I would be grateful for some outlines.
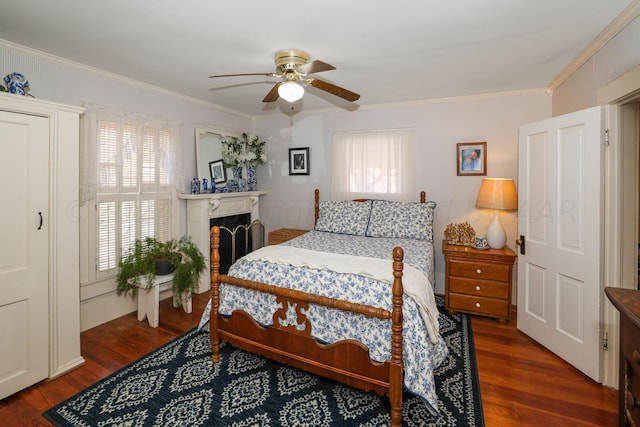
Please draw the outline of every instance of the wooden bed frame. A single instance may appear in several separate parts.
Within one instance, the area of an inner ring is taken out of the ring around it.
[[[390,401],[392,426],[400,426],[402,417],[403,375],[403,289],[402,280],[404,251],[400,246],[393,249],[392,311],[342,300],[320,296],[300,291],[219,274],[220,259],[219,250],[219,228],[215,225],[211,230],[211,295],[210,334],[213,364],[220,361],[219,350],[220,340],[224,340],[237,347],[312,373],[367,391],[373,390],[380,395],[387,395]],[[391,358],[383,363],[371,361],[367,347],[356,340],[345,340],[327,345],[319,343],[312,335],[312,326],[302,311],[308,309],[309,304],[316,304],[381,319],[392,319]],[[229,318],[219,314],[219,289],[220,283],[247,288],[275,295],[282,307],[273,314],[273,326],[264,328],[242,310],[234,310]],[[286,319],[287,307],[296,305],[297,323],[305,327],[302,331],[294,325],[281,326],[279,319]],[[315,219],[317,223],[319,212],[319,190],[315,190]],[[420,194],[421,203],[425,203],[426,195],[424,191]]]

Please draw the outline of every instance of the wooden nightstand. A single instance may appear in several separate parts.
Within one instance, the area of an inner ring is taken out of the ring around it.
[[[285,228],[281,228],[268,233],[268,245],[276,245],[285,242],[308,232],[308,230],[304,230]]]
[[[459,312],[495,317],[502,322],[508,322],[511,317],[512,271],[517,256],[510,248],[479,250],[471,247],[450,245],[443,241],[443,249],[446,264],[445,281],[445,306],[448,312],[452,314]]]

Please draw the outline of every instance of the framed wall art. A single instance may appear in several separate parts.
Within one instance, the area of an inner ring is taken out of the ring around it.
[[[308,147],[304,148],[289,148],[289,175],[310,175],[310,169],[309,148]]]
[[[224,183],[226,182],[226,169],[222,159],[210,162],[209,161],[209,166],[210,170],[211,180],[217,184]]]
[[[487,172],[487,142],[469,142],[467,143],[458,143],[456,147],[457,167],[457,176],[486,176]]]

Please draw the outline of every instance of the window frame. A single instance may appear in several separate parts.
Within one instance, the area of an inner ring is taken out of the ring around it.
[[[344,200],[366,198],[384,198],[390,200],[408,201],[415,199],[415,151],[413,139],[413,130],[409,128],[356,131],[342,131],[334,133],[332,149],[333,156],[332,167],[332,198],[336,200]],[[387,191],[376,191],[373,187],[377,179],[382,179]],[[360,174],[360,187],[353,188],[354,174],[359,170],[365,171]],[[368,143],[376,145],[377,153],[373,154],[365,150]],[[378,177],[373,180],[372,169],[378,170]],[[397,191],[389,191],[390,187],[396,186]]]
[[[149,123],[145,121],[146,116],[136,122],[133,118],[133,127],[137,130],[136,179],[136,186],[122,187],[122,164],[121,153],[117,153],[111,163],[115,164],[116,174],[115,185],[100,188],[99,177],[95,177],[95,188],[92,198],[80,206],[80,215],[83,220],[81,226],[81,284],[85,285],[110,280],[115,287],[115,280],[118,270],[118,263],[124,251],[123,237],[122,203],[134,201],[136,220],[133,240],[152,234],[156,237],[165,240],[176,237],[179,226],[179,204],[177,200],[178,189],[171,181],[169,168],[177,166],[165,157],[181,150],[180,131],[168,128],[171,124],[159,120]],[[115,203],[114,220],[115,243],[112,253],[101,266],[100,214],[97,208],[104,203]],[[144,180],[142,175],[150,170],[144,167],[146,159],[141,154],[144,140],[151,143],[154,154],[146,163],[153,162],[153,183],[148,179]],[[153,233],[145,233],[142,214],[142,205],[148,201],[153,201]],[[97,122],[93,123],[95,130],[94,139],[99,137],[99,130],[103,122],[120,125],[118,116],[111,119],[98,116]],[[88,151],[95,157],[87,161],[99,172],[99,141],[95,141],[93,149]],[[124,144],[120,133],[117,137],[117,150],[121,150]],[[168,213],[162,217],[162,211]],[[82,135],[88,139],[92,136]],[[90,144],[90,140],[83,143]]]

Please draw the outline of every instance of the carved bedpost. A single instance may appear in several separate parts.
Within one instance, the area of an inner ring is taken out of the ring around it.
[[[402,283],[404,250],[398,246],[393,249],[393,273],[394,279],[392,289],[392,344],[390,365],[389,392],[389,397],[391,408],[391,412],[392,426],[400,426],[402,417],[403,371],[403,312],[402,308],[403,302],[403,287]]]
[[[426,195],[425,191],[421,191],[420,194],[420,201],[421,203],[425,203],[426,201]]]
[[[219,278],[220,256],[219,252],[220,236],[220,231],[218,226],[213,226],[211,229],[211,246],[212,250],[211,255],[211,302],[212,306],[210,314],[210,337],[212,349],[212,363],[219,363],[220,359],[219,351],[220,349],[220,343],[218,331],[219,290]]]
[[[315,219],[314,224],[317,224],[317,222],[319,218],[319,189],[315,189]]]

